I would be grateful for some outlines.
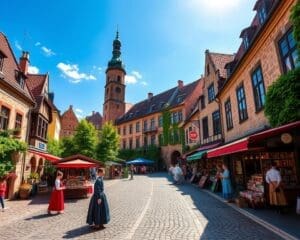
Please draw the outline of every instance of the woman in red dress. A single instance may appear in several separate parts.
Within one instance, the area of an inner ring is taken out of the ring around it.
[[[62,177],[63,179],[63,174],[60,170],[59,172],[58,170],[57,175],[55,182],[55,185],[53,191],[52,191],[48,209],[48,214],[51,214],[51,211],[55,211],[58,213],[63,213],[64,209],[64,195],[63,190],[65,189],[62,184],[61,181]]]

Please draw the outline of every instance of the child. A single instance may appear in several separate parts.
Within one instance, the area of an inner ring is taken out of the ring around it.
[[[4,179],[0,179],[0,201],[2,208],[3,213],[5,208],[4,203],[4,199],[6,191],[6,180]]]

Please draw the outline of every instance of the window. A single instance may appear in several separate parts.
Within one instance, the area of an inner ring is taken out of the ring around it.
[[[16,79],[21,88],[23,89],[24,87],[25,80],[23,75],[22,72],[16,71]]]
[[[265,21],[267,17],[267,15],[266,6],[264,5],[262,5],[258,11],[258,15],[260,24],[262,25]]]
[[[136,122],[136,131],[137,133],[140,132],[140,122]]]
[[[213,82],[208,88],[208,99],[209,103],[212,102],[215,98],[214,87]]]
[[[126,149],[126,140],[123,140],[123,149]]]
[[[115,89],[116,93],[121,93],[121,88],[120,87],[116,87]]]
[[[148,146],[148,140],[147,136],[144,136],[144,146]]]
[[[163,118],[161,114],[158,118],[158,122],[160,128],[161,127],[163,126]]]
[[[243,38],[243,41],[244,49],[248,49],[248,48],[250,44],[248,36],[245,34]]]
[[[129,127],[129,134],[132,134],[132,130],[133,130],[132,124],[130,124]]]
[[[126,126],[124,126],[123,129],[123,134],[125,137],[126,133]]]
[[[154,130],[155,128],[155,119],[153,117],[151,120],[151,127],[150,125],[151,130]]]
[[[252,82],[254,98],[256,111],[260,111],[263,107],[265,103],[265,92],[264,81],[261,67],[258,67],[252,74]]]
[[[155,135],[151,135],[151,145],[155,145],[156,141],[156,136]]]
[[[200,97],[200,108],[201,110],[205,108],[205,96],[203,95],[201,96]]]
[[[227,130],[229,130],[233,128],[233,122],[232,118],[231,103],[229,98],[225,103],[224,105],[225,109],[226,120]]]
[[[294,39],[292,29],[291,29],[280,39],[279,44],[280,53],[283,69],[285,73],[290,70],[295,68],[297,66],[296,61],[296,60],[298,56],[297,54],[296,43]]]
[[[147,131],[148,130],[147,121],[146,119],[144,122],[144,131]]]
[[[4,60],[4,56],[0,51],[0,72],[2,72]]]
[[[121,82],[121,77],[119,76],[117,76],[117,82]]]
[[[132,149],[133,140],[131,138],[129,141],[129,149]]]
[[[182,111],[179,111],[178,114],[178,121],[181,122],[183,121],[183,116]]]
[[[118,129],[118,133],[120,136],[121,132],[121,129],[119,127]]]
[[[218,109],[217,111],[216,111],[212,113],[213,127],[213,131],[214,135],[215,135],[221,134],[221,124],[220,113]]]
[[[179,113],[175,112],[173,114],[173,123],[178,123],[178,114]]]
[[[8,128],[9,120],[10,113],[10,109],[7,108],[3,106],[1,107],[0,122],[0,129],[5,130],[9,129]]]
[[[239,114],[239,118],[240,122],[244,121],[248,118],[247,111],[246,99],[245,95],[244,86],[242,85],[238,87],[236,91],[237,97],[238,106]]]
[[[136,148],[140,148],[140,138],[138,138],[140,137],[136,138]]]
[[[18,113],[16,115],[15,125],[15,129],[21,129],[22,125],[22,115]]]
[[[37,133],[37,136],[41,138],[46,139],[47,135],[47,131],[48,125],[47,121],[41,117],[38,117]]]
[[[209,134],[208,127],[208,117],[204,117],[202,120],[203,136],[204,139],[208,138]]]

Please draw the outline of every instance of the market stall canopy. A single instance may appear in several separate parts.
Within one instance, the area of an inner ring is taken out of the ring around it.
[[[154,164],[154,161],[142,158],[138,158],[136,159],[135,159],[126,163],[126,164],[131,165],[150,165]]]
[[[181,157],[185,159],[186,157],[186,159],[190,156],[194,154],[202,151],[211,149],[217,147],[221,145],[221,141],[217,141],[217,142],[210,144],[205,145],[198,148],[190,151],[190,152],[185,153],[185,154]]]
[[[55,162],[61,159],[61,157],[58,157],[53,155],[46,152],[43,152],[36,149],[30,148],[29,148],[28,152],[34,154],[35,154],[46,159],[47,160],[53,163],[54,162]]]
[[[206,156],[207,151],[199,151],[201,152],[194,153],[194,154],[187,157],[187,161],[193,161],[201,159],[205,154]]]
[[[104,166],[103,163],[83,155],[79,154],[71,156],[60,160],[54,163],[54,165],[58,168],[85,168],[102,167]]]

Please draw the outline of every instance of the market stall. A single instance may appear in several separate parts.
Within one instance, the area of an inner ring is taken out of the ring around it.
[[[100,167],[104,167],[99,161],[95,160],[83,155],[78,154],[65,158],[54,163],[57,169],[61,170],[64,174],[64,181],[66,189],[64,191],[65,198],[78,198],[87,197],[93,193],[93,185],[91,181],[90,170],[91,168]]]

